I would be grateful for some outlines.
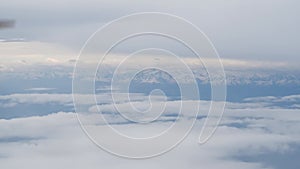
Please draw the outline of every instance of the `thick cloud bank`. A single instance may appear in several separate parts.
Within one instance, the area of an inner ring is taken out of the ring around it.
[[[251,169],[255,168],[259,169],[264,168],[288,168],[295,169],[300,166],[298,160],[293,160],[300,151],[299,147],[300,143],[300,118],[299,109],[271,108],[259,103],[228,103],[224,116],[216,133],[206,144],[200,145],[197,142],[205,117],[199,117],[190,135],[177,147],[171,151],[159,157],[143,160],[130,160],[116,157],[102,150],[92,143],[84,133],[80,127],[75,113],[69,112],[60,112],[43,116],[35,116],[6,120],[0,120],[0,159],[1,167],[13,169],[16,168],[67,168],[137,168],[207,168],[214,169],[224,168]],[[114,123],[113,127],[125,133],[141,135],[162,130],[166,126],[170,125],[173,121],[164,119],[156,123],[152,123],[150,127],[146,125],[138,125],[134,123]],[[48,101],[52,100],[63,103],[61,97],[47,97]],[[113,114],[113,109],[108,105],[103,105],[103,109]],[[137,101],[136,107],[142,107],[146,105],[144,101]],[[172,105],[169,114],[166,114],[165,118],[172,118]],[[24,102],[27,97],[13,96]],[[189,118],[182,118],[182,122],[186,123],[190,122]],[[169,101],[170,105],[175,104],[176,101]],[[195,101],[186,101],[190,104],[195,104]],[[126,109],[126,103],[120,103]],[[152,104],[159,104],[159,98],[157,101]],[[32,98],[26,100],[36,102]],[[203,106],[208,105],[203,102]],[[90,110],[96,110],[91,107]],[[117,121],[118,119],[110,118]]]

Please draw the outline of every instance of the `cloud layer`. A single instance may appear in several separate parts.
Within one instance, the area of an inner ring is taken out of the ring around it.
[[[213,138],[207,143],[203,145],[198,145],[197,141],[201,127],[205,119],[199,119],[196,124],[192,132],[182,144],[170,152],[159,157],[151,159],[138,161],[119,158],[107,153],[96,146],[88,139],[80,128],[76,118],[76,114],[61,112],[45,116],[24,118],[8,120],[0,120],[0,124],[1,132],[0,136],[1,158],[0,156],[1,165],[6,168],[30,168],[39,166],[45,168],[80,168],[84,167],[93,168],[97,168],[100,166],[106,168],[118,168],[121,166],[124,168],[161,168],[165,167],[180,168],[187,166],[190,168],[199,168],[199,166],[207,168],[218,168],[222,167],[231,168],[277,168],[266,161],[246,161],[261,154],[269,154],[269,156],[280,154],[287,156],[295,151],[299,151],[295,145],[299,144],[300,118],[298,110],[258,108],[259,109],[227,109],[221,124]],[[131,133],[138,130],[140,134],[146,131],[158,131],[169,122],[153,124],[150,130],[146,126],[133,124],[121,125],[113,126],[126,133]],[[238,157],[246,157],[246,159],[241,159]],[[286,168],[295,168],[290,166]]]

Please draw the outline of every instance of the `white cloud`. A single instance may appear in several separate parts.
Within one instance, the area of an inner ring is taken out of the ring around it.
[[[36,41],[26,41],[22,42],[4,42],[0,43],[0,51],[1,49],[0,58],[1,58],[0,71],[3,74],[13,72],[18,75],[26,73],[29,74],[32,72],[41,73],[49,72],[50,67],[56,67],[63,66],[65,70],[63,71],[69,71],[70,67],[73,68],[74,64],[75,63],[69,62],[76,57],[77,53],[66,48],[62,46],[52,43],[48,43]]]
[[[263,168],[264,164],[252,162],[242,162],[234,158],[240,155],[249,155],[254,156],[258,154],[267,152],[276,153],[287,153],[292,150],[291,144],[299,142],[299,136],[300,125],[295,125],[294,130],[299,132],[290,132],[288,126],[292,118],[299,124],[300,118],[297,111],[281,110],[254,109],[250,111],[241,109],[239,110],[234,110],[228,109],[224,117],[222,123],[229,123],[240,117],[243,123],[249,122],[252,124],[246,128],[239,128],[227,126],[220,126],[213,138],[207,143],[203,145],[197,145],[197,139],[204,119],[198,121],[192,132],[186,140],[178,147],[164,155],[152,159],[142,160],[131,160],[119,158],[107,153],[100,149],[89,141],[81,129],[77,121],[75,114],[62,112],[41,117],[32,117],[8,120],[0,120],[0,139],[11,138],[20,138],[20,140],[3,142],[0,142],[1,156],[0,161],[3,168],[34,168],[38,166],[45,168],[78,168],[99,168],[99,166],[105,168],[165,168],[181,168],[187,166],[190,168],[198,168],[200,167],[216,169],[222,167],[237,169],[244,168]],[[133,127],[134,124],[118,125],[128,134],[132,130],[143,132],[148,130],[144,125]],[[153,131],[158,130],[163,126],[160,122],[151,127]],[[247,117],[262,117],[262,119],[247,119]],[[25,140],[27,137],[32,139]],[[278,127],[282,128],[278,131]],[[282,119],[283,116],[287,118]]]
[[[38,88],[29,88],[24,90],[31,91],[46,91],[55,90],[55,88],[45,88],[42,87]]]
[[[291,108],[298,108],[297,104],[300,100],[300,95],[290,95],[286,96],[277,96],[279,97],[273,96],[269,96],[259,97],[247,98],[243,100],[249,103],[258,103],[268,105],[272,105],[273,103],[275,107],[277,103],[278,104],[285,104]]]
[[[34,66],[34,64],[47,65],[56,65],[73,66],[73,62],[78,55],[79,51],[75,51],[60,45],[54,43],[50,43],[35,41],[24,41],[22,42],[18,42],[0,43],[0,48],[1,52],[0,56],[2,59],[2,64],[6,66],[11,66],[15,67],[22,66]],[[258,61],[238,59],[227,59],[223,58],[220,60],[226,69],[246,69],[267,68],[272,69],[276,68],[285,69],[289,63],[281,61],[269,61],[267,66],[263,63]],[[178,63],[174,61],[174,56],[164,55],[156,56],[144,54],[142,56],[136,57],[132,60],[128,59],[125,64],[131,67],[136,67],[138,63],[143,66],[154,66],[158,58],[160,65],[171,66],[178,68]],[[123,53],[112,53],[107,56],[105,60],[103,60],[103,65],[113,67],[118,65],[129,54]],[[192,56],[185,56],[180,58],[188,65],[193,69],[198,68],[202,68],[203,66],[199,58],[196,58]],[[85,61],[87,60],[82,55],[82,60],[88,64],[97,64],[100,60],[100,55],[104,53],[89,53],[87,58],[94,60]],[[216,65],[216,63],[220,61],[216,58],[214,59],[206,57],[201,57],[202,61],[208,66],[212,67]]]
[[[73,104],[73,99],[72,94],[61,94],[35,93],[31,93],[29,94],[18,94],[4,95],[0,95],[0,102],[3,101],[3,104],[10,104],[14,105],[21,104],[38,104],[55,103],[63,105]],[[76,95],[76,99],[78,102],[78,104],[87,105],[91,105],[95,104],[94,96],[93,95],[81,94],[74,94]],[[107,104],[113,102],[112,97],[109,93],[105,94],[96,94],[95,97],[98,102],[103,104],[103,103]],[[127,93],[116,93],[114,96],[114,102],[117,103],[128,102],[129,98]],[[145,95],[137,93],[136,94],[132,93],[131,92],[130,97],[131,101],[144,101],[149,99],[149,96],[145,96]],[[164,99],[160,96],[151,96],[151,99],[158,101]],[[40,87],[36,89],[40,90]]]

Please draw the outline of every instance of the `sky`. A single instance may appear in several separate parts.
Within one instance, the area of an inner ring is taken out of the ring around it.
[[[268,61],[283,61],[292,64],[299,61],[299,50],[298,46],[300,39],[298,35],[299,23],[298,13],[300,6],[298,1],[294,0],[290,0],[284,1],[280,0],[250,1],[231,0],[226,2],[221,0],[205,1],[165,1],[161,2],[145,1],[128,2],[126,1],[98,1],[94,0],[82,1],[71,1],[69,0],[57,1],[44,0],[40,1],[36,0],[24,1],[19,0],[3,1],[0,10],[1,18],[13,19],[17,21],[14,29],[1,30],[0,37],[6,39],[25,39],[25,41],[33,41],[46,42],[55,45],[60,45],[64,48],[72,50],[73,53],[78,53],[81,47],[91,34],[106,23],[122,16],[138,12],[163,12],[177,15],[186,19],[194,24],[202,30],[212,41],[222,58],[229,59],[252,60],[263,62]]]

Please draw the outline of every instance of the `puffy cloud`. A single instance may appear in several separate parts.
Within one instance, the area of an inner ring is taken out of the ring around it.
[[[267,105],[272,106],[273,104],[273,107],[284,106],[290,108],[299,108],[297,104],[298,103],[300,99],[300,95],[290,95],[286,96],[267,96],[261,97],[245,98],[244,101],[250,103],[254,103],[261,102],[259,103]]]
[[[239,157],[256,157],[262,154],[282,154],[289,156],[294,151],[298,151],[297,146],[300,140],[300,118],[298,109],[273,109],[263,105],[259,106],[258,102],[249,107],[249,103],[228,103],[226,110],[220,125],[215,134],[206,144],[200,145],[197,142],[205,117],[199,118],[189,136],[177,147],[171,151],[161,156],[155,158],[143,160],[129,160],[116,157],[100,149],[89,140],[81,129],[75,113],[71,113],[61,112],[48,115],[7,120],[0,120],[0,158],[1,166],[8,168],[32,168],[38,166],[46,168],[80,168],[84,167],[93,168],[97,168],[100,166],[104,168],[154,168],[180,168],[188,166],[191,168],[218,168],[222,167],[231,168],[276,168],[276,166],[266,161],[258,161],[246,162]],[[123,133],[130,135],[144,136],[165,130],[174,121],[168,121],[167,118],[174,119],[172,112],[178,110],[178,101],[167,101],[168,105],[167,113],[164,120],[146,125],[141,125],[134,123],[119,123],[114,114],[115,109],[110,104],[99,105],[101,109],[109,112],[104,115],[109,119],[113,121],[112,126]],[[45,95],[44,94],[30,95],[10,95],[6,97],[19,102],[34,102],[39,103],[55,101],[63,103],[71,101],[70,95],[49,94]],[[136,96],[140,99],[136,100],[134,105],[139,109],[144,109],[149,106],[148,97],[140,96]],[[129,106],[127,100],[120,99],[117,103],[125,111]],[[160,106],[161,98],[152,100],[152,106]],[[209,103],[202,101],[200,109],[206,109]],[[188,115],[180,121],[186,123],[191,123]],[[90,104],[83,95],[82,97],[82,104]],[[184,101],[190,104],[197,104],[197,101]],[[97,122],[97,115],[93,117]],[[98,123],[96,127],[102,127]],[[105,98],[105,94],[101,98]],[[34,98],[42,98],[39,100]]]

